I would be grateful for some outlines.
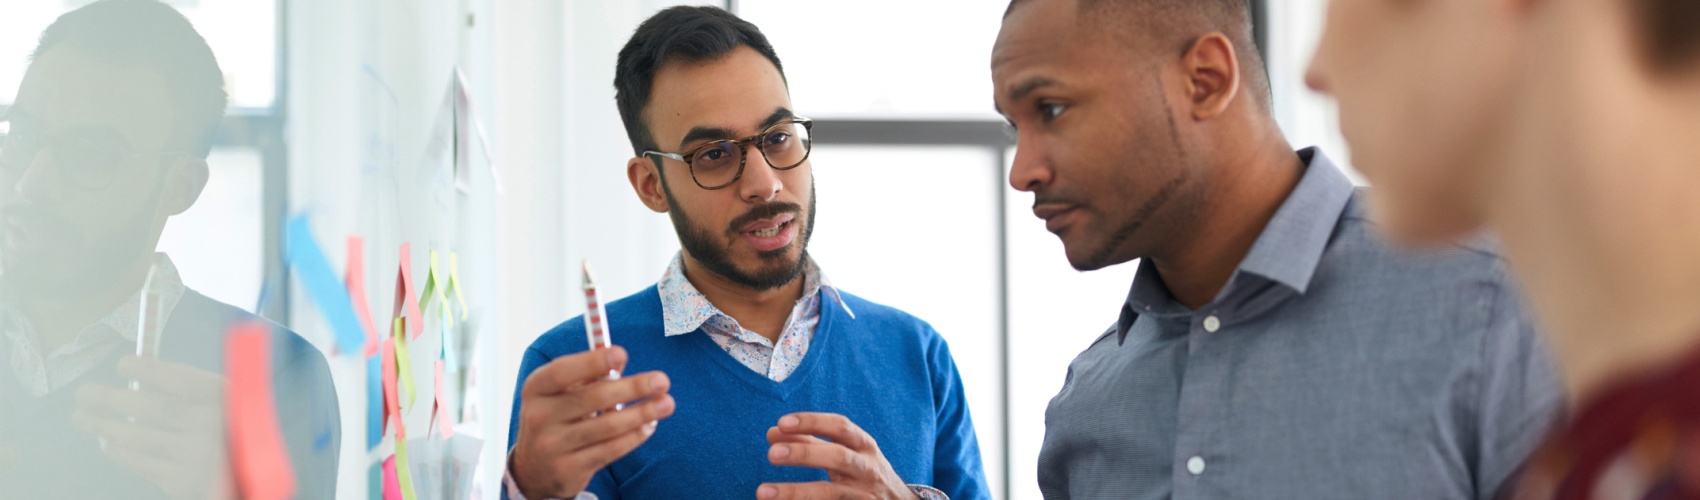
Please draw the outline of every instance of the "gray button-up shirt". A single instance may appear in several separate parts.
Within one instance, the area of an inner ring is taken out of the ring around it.
[[[1488,499],[1529,453],[1562,407],[1561,391],[1553,364],[1521,306],[1501,258],[1487,245],[1455,246],[1414,253],[1388,249],[1364,217],[1361,196],[1339,170],[1313,148],[1299,152],[1308,169],[1215,300],[1195,311],[1176,303],[1149,262],[1142,263],[1118,322],[1071,363],[1064,387],[1048,406],[1038,476],[1046,499],[1330,499]]]

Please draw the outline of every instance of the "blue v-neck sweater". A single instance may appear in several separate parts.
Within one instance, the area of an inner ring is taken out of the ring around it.
[[[587,489],[602,499],[753,498],[760,483],[827,481],[824,470],[773,466],[767,459],[766,431],[784,415],[801,411],[842,413],[871,435],[904,483],[936,487],[955,500],[990,499],[975,435],[957,369],[942,338],[926,323],[906,313],[842,293],[855,318],[825,301],[810,349],[794,373],[779,383],[740,364],[701,331],[669,337],[664,335],[660,296],[655,286],[606,305],[612,340],[629,351],[627,374],[659,369],[669,375],[677,409],[645,444],[597,473]],[[582,315],[562,323],[536,340],[524,353],[509,434],[509,449],[517,432],[518,392],[531,372],[557,357],[587,349]]]

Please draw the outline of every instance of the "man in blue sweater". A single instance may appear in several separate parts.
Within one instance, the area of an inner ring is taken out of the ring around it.
[[[618,56],[616,100],[636,155],[626,165],[631,184],[645,206],[670,215],[683,248],[655,286],[607,305],[607,322],[623,347],[587,352],[583,317],[567,321],[540,337],[524,354],[510,434],[510,455],[505,492],[508,498],[990,498],[961,382],[945,342],[927,323],[900,311],[834,289],[806,252],[815,214],[809,119],[793,115],[780,60],[758,28],[718,8],[676,6],[643,22]],[[600,380],[611,368],[638,373],[613,382]],[[617,410],[616,403],[642,401]]]

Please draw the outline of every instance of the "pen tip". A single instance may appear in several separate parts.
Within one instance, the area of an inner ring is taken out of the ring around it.
[[[584,259],[581,264],[583,276],[582,280],[584,287],[589,288],[594,287],[594,279],[590,269],[588,259]]]

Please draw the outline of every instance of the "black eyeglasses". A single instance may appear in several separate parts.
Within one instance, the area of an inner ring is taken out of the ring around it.
[[[22,127],[8,117],[0,117],[0,122],[9,122],[10,128],[0,143],[0,169],[16,172],[27,170],[37,159],[43,149],[52,149],[55,170],[69,184],[86,190],[99,191],[111,186],[120,167],[130,158],[187,155],[185,151],[132,152],[121,136],[105,131],[75,131],[62,135],[44,137]]]
[[[771,168],[783,171],[798,167],[808,158],[812,145],[810,133],[813,121],[806,118],[794,117],[771,126],[758,135],[736,140],[719,140],[700,145],[683,154],[654,151],[644,151],[644,156],[653,155],[685,162],[690,170],[693,179],[702,189],[711,190],[723,188],[735,183],[741,178],[746,160],[744,152],[747,144],[753,143]]]

